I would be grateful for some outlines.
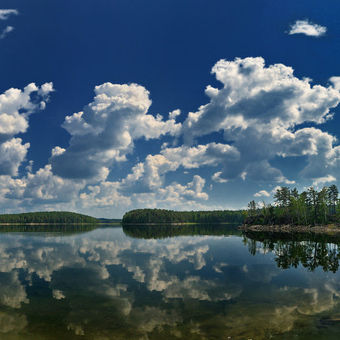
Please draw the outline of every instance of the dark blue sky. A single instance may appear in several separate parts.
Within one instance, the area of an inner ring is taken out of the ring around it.
[[[179,108],[182,113],[177,118],[178,123],[185,121],[189,112],[196,112],[201,105],[207,104],[210,100],[203,91],[207,85],[219,88],[223,86],[211,73],[212,68],[221,58],[232,62],[235,58],[263,57],[267,66],[280,63],[293,68],[295,77],[301,80],[306,76],[312,79],[311,85],[329,86],[329,77],[340,75],[340,3],[335,0],[317,1],[305,0],[296,1],[248,0],[231,1],[221,0],[165,0],[161,1],[121,0],[62,0],[56,1],[34,0],[3,0],[0,7],[4,9],[17,9],[19,14],[0,21],[0,30],[10,25],[14,27],[13,31],[0,41],[0,61],[1,65],[0,94],[11,88],[22,89],[33,81],[38,87],[46,82],[53,82],[54,89],[45,110],[30,115],[28,129],[13,136],[31,144],[24,160],[20,163],[18,175],[11,173],[13,179],[27,178],[25,167],[29,160],[34,160],[32,174],[51,162],[51,151],[56,145],[68,150],[70,143],[70,135],[62,126],[66,116],[80,111],[93,100],[95,86],[108,82],[115,84],[137,83],[149,90],[152,103],[147,113],[156,116],[159,112],[166,121],[168,112]],[[211,207],[242,207],[257,191],[266,190],[269,194],[272,187],[283,184],[276,179],[257,180],[255,175],[247,181],[238,177],[225,177],[226,182],[217,183],[211,180],[213,174],[230,166],[215,161],[213,169],[204,165],[192,168],[181,165],[175,170],[163,172],[161,186],[141,190],[146,196],[149,191],[155,195],[150,205],[157,205],[158,196],[155,191],[177,182],[190,191],[190,184],[196,174],[206,181],[203,191],[210,197],[199,204]],[[126,153],[126,161],[105,165],[110,172],[105,182],[123,180],[137,162],[144,162],[148,154],[158,155],[163,142],[169,142],[172,148],[183,144],[183,133],[172,134],[146,140],[143,136],[134,139],[134,147]],[[305,154],[283,160],[279,151],[267,160],[287,178],[301,188],[306,185],[311,185],[315,178],[331,176],[336,179],[336,172],[307,176],[300,175],[307,163]],[[88,185],[100,185],[102,179],[86,183],[71,199],[74,209],[117,217],[123,211],[133,206],[140,206],[138,199],[125,207],[107,205],[103,208],[76,202],[81,193],[89,194]],[[289,131],[312,126],[334,136],[340,136],[340,108],[332,108],[335,117],[324,124],[317,124],[306,121],[290,126]],[[21,197],[16,196],[15,201],[20,209],[27,210],[39,207],[49,209],[55,204],[69,204],[62,199],[46,200],[25,194]],[[298,20],[305,20],[326,27],[328,31],[323,36],[315,37],[302,34],[288,35],[290,28]],[[234,140],[223,138],[223,129],[217,128],[215,132],[196,134],[192,145],[204,145],[213,142],[233,145]],[[181,193],[176,208],[186,207],[186,200],[195,207],[193,202],[200,198],[195,194]],[[125,189],[116,189],[127,197],[137,191],[140,183],[136,183]],[[60,176],[57,166],[53,165],[51,170],[55,176]],[[2,203],[5,210],[9,204],[10,198]],[[69,180],[65,174],[60,177]]]

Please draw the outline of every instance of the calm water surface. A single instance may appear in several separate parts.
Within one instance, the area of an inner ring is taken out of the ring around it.
[[[141,227],[103,228],[86,231],[75,229],[73,233],[57,232],[0,232],[0,339],[205,339],[340,339],[340,284],[338,268],[340,240],[317,238],[306,235],[299,236],[299,240],[287,236],[271,238],[267,235],[243,235],[231,226]]]

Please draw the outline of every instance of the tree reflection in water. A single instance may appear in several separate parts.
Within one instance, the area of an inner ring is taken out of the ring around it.
[[[242,232],[238,228],[240,224],[188,224],[176,225],[172,224],[166,225],[167,224],[159,225],[138,225],[126,224],[122,226],[124,234],[133,238],[148,239],[158,239],[181,236],[198,236],[202,235],[217,236],[229,236],[234,235],[241,236]]]
[[[313,272],[317,267],[321,267],[326,272],[330,271],[334,273],[338,271],[340,256],[340,237],[328,235],[300,234],[259,233],[251,232],[246,232],[244,235],[243,243],[248,246],[249,252],[253,255],[259,252],[273,252],[275,256],[275,262],[279,268],[287,269],[291,267],[295,268],[301,265]]]

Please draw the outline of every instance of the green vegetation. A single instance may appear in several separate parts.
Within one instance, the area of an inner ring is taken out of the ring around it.
[[[325,187],[319,192],[312,187],[300,194],[296,188],[292,189],[285,187],[278,188],[274,196],[275,200],[274,205],[266,205],[263,201],[263,205],[260,209],[254,200],[248,204],[248,215],[244,222],[245,224],[276,225],[288,224],[297,225],[315,225],[340,224],[340,204],[338,188],[334,185],[329,187]]]
[[[70,224],[97,223],[100,221],[93,217],[76,213],[70,212],[65,212],[61,211],[59,212],[38,212],[15,214],[6,214],[0,215],[0,223],[17,224],[28,224],[32,223],[43,224]]]
[[[216,211],[176,211],[160,209],[138,209],[127,212],[123,217],[122,222],[130,224],[141,224],[154,223],[158,224],[167,223],[243,223],[244,217],[244,211],[230,211],[226,210]]]

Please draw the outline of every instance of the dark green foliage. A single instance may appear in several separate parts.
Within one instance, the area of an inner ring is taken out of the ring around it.
[[[69,223],[73,224],[78,223],[76,224],[89,223],[98,223],[98,219],[90,216],[79,214],[78,213],[58,211],[59,212],[38,212],[15,214],[6,214],[0,215],[0,223],[15,223],[22,224],[37,223],[60,224],[65,224]]]
[[[122,222],[125,223],[158,223],[156,224],[165,223],[242,223],[244,219],[244,211],[230,211],[226,210],[216,211],[176,211],[160,209],[138,209],[127,212],[123,217]]]
[[[321,225],[333,223],[340,224],[340,201],[338,197],[338,188],[333,184],[332,186],[323,188],[319,192],[312,187],[308,188],[308,190],[299,194],[296,188],[291,190],[287,187],[282,187],[278,189],[274,195],[275,201],[274,205],[266,205],[263,203],[263,208],[257,208],[256,202],[252,201],[248,204],[248,213],[244,223],[247,224],[253,224],[270,225],[275,224],[279,225],[283,224],[302,225]]]
[[[129,224],[127,225],[123,225],[123,230],[126,235],[134,238],[153,239],[157,239],[180,236],[209,235],[217,235],[222,236],[237,235],[239,236],[243,234],[238,228],[240,224],[227,224],[229,225],[221,224],[206,224],[202,225],[198,224],[188,225],[163,225],[165,224],[159,226],[155,225],[133,225]]]

